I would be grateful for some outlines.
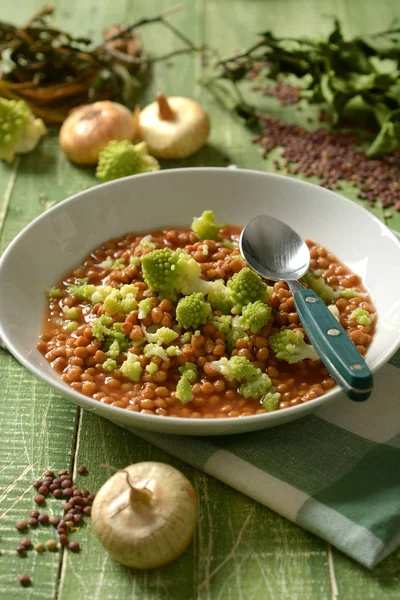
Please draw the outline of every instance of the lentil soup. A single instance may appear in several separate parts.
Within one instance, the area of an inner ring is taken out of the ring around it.
[[[213,239],[208,239],[187,228],[168,228],[139,233],[131,233],[105,243],[94,251],[77,267],[47,292],[48,303],[43,332],[36,346],[66,383],[79,392],[100,402],[140,413],[164,416],[203,418],[243,417],[283,409],[313,400],[335,386],[335,382],[319,359],[305,359],[294,362],[279,358],[274,341],[281,332],[291,330],[310,348],[299,320],[290,291],[284,282],[264,282],[247,267],[240,254],[238,244],[241,228],[234,226],[221,226]],[[308,284],[323,297],[361,353],[365,354],[372,340],[376,321],[376,310],[359,277],[322,246],[307,239],[311,257]],[[190,285],[197,270],[197,282],[192,290],[184,288]]]

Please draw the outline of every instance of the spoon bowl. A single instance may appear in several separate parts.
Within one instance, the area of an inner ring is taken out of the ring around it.
[[[250,267],[262,276],[273,281],[299,280],[309,270],[310,256],[308,247],[300,235],[285,223],[275,218],[264,215],[260,215],[250,221],[243,230],[240,239],[240,250]]]

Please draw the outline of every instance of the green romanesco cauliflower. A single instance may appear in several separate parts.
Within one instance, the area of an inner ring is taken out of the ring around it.
[[[367,297],[368,295],[367,293],[359,292],[351,288],[348,288],[340,290],[336,291],[337,297],[341,297],[349,299],[358,297],[363,298]]]
[[[157,160],[148,154],[147,146],[144,142],[134,145],[128,140],[117,141],[112,139],[100,153],[96,173],[96,177],[102,181],[108,181],[136,174],[159,170],[160,166]]]
[[[153,375],[158,372],[159,368],[157,364],[154,362],[150,362],[145,368],[146,372],[152,375]]]
[[[270,389],[272,385],[271,381],[269,377],[266,373],[262,373],[260,369],[256,369],[259,373],[254,375],[243,383],[241,385],[239,389],[239,393],[246,398],[259,399],[266,395]]]
[[[119,355],[121,353],[121,349],[119,341],[116,339],[110,339],[106,341],[108,342],[105,346],[109,348],[106,351],[106,356],[110,358],[115,360]]]
[[[147,250],[152,250],[156,249],[156,244],[152,241],[152,237],[149,233],[149,235],[144,236],[139,243],[139,246],[142,251]]]
[[[146,255],[142,259],[142,270],[144,281],[152,291],[158,292],[161,296],[172,299],[176,298],[177,293],[181,293],[187,295],[198,292],[206,294],[214,282],[206,282],[200,278],[200,265],[182,249],[178,249],[174,251],[168,248],[154,250]]]
[[[253,333],[257,333],[269,322],[271,315],[271,308],[261,301],[259,300],[248,304],[243,307],[241,315],[238,320],[238,325],[245,330],[249,330]]]
[[[216,361],[211,362],[211,366],[215,371],[219,373],[228,381],[241,381],[250,379],[259,374],[261,370],[256,368],[246,357],[236,355],[229,358],[223,357]]]
[[[349,318],[352,320],[357,320],[357,323],[362,326],[368,326],[370,325],[372,320],[369,312],[360,308],[357,308],[351,313]]]
[[[140,320],[145,319],[151,311],[153,307],[152,300],[151,298],[145,298],[139,302],[138,307],[139,308],[138,317]]]
[[[178,325],[184,329],[196,329],[200,326],[205,324],[209,315],[211,314],[211,307],[209,303],[205,301],[204,295],[200,293],[194,293],[188,296],[185,296],[180,299],[176,308],[176,318]]]
[[[194,383],[197,379],[198,377],[198,373],[196,364],[190,362],[186,362],[183,366],[179,367],[179,373],[187,378],[190,383]]]
[[[124,376],[135,382],[139,381],[141,377],[143,369],[142,368],[138,358],[135,354],[129,353],[126,360],[121,364],[120,370]]]
[[[113,290],[104,297],[104,304],[105,314],[112,316],[119,312],[127,314],[137,308],[136,296],[138,292],[138,288],[132,284],[122,285],[120,288],[110,288]]]
[[[24,100],[8,100],[0,97],[0,158],[5,160],[10,163],[14,158],[15,154],[30,152],[36,147],[40,139],[46,132],[46,128],[42,120],[35,117],[28,105]]]
[[[185,375],[182,375],[177,384],[175,393],[177,398],[179,399],[181,403],[185,404],[193,400],[194,395],[193,394],[191,383]]]
[[[111,317],[105,315],[101,315],[101,316],[94,320],[92,324],[92,332],[93,336],[97,338],[99,341],[103,341],[107,335],[110,335],[111,331],[109,327],[113,321]]]
[[[60,298],[62,295],[62,290],[58,288],[54,287],[53,287],[46,289],[47,296],[50,298]]]
[[[102,366],[103,370],[110,372],[116,369],[117,369],[117,363],[115,359],[111,358],[107,358],[106,361],[103,362],[101,366]]]
[[[277,392],[274,392],[270,391],[263,397],[262,402],[262,404],[263,408],[267,410],[269,412],[275,411],[278,407],[281,396],[281,394]]]
[[[333,303],[337,299],[341,297],[350,299],[357,297],[365,297],[367,294],[355,290],[350,288],[334,290],[330,285],[325,282],[324,278],[315,276],[315,273],[308,272],[301,278],[301,282],[307,285],[308,288],[313,290],[325,303]]]
[[[145,336],[148,342],[157,344],[162,345],[168,345],[176,339],[179,335],[178,333],[171,329],[167,327],[159,327],[154,333],[150,333],[147,331],[145,331]]]
[[[64,320],[62,324],[62,329],[66,332],[71,332],[77,329],[78,325],[78,323],[74,320]]]
[[[64,316],[66,319],[77,320],[79,319],[79,313],[77,307],[72,307],[70,308],[66,306],[63,307],[63,312]]]
[[[258,274],[247,266],[244,269],[234,274],[232,278],[227,282],[231,300],[234,306],[232,312],[238,314],[244,306],[257,300],[262,301],[266,299],[267,291],[267,287]]]
[[[210,240],[219,241],[219,230],[227,225],[215,222],[215,216],[213,210],[205,210],[200,217],[194,218],[192,224],[191,228],[197,235],[200,240]]]
[[[290,364],[296,363],[307,358],[313,361],[320,359],[315,349],[312,345],[305,342],[303,333],[300,329],[294,330],[290,329],[286,329],[273,334],[269,339],[269,344],[278,359],[284,360]]]
[[[92,284],[88,284],[86,278],[82,280],[76,280],[76,284],[72,284],[67,287],[67,293],[77,298],[82,301],[90,302],[93,295],[96,291],[96,286]]]
[[[181,349],[177,346],[175,345],[171,345],[173,346],[168,346],[166,349],[167,355],[172,357],[173,356],[178,356],[182,354],[182,353]]]
[[[232,319],[232,315],[226,315],[216,316],[212,315],[209,319],[208,322],[213,325],[216,329],[227,336],[231,333]]]
[[[233,305],[232,301],[230,297],[230,292],[222,279],[213,281],[208,291],[207,300],[211,306],[214,311],[220,311],[224,315],[229,315],[233,309]]]
[[[161,345],[153,343],[148,343],[150,344],[145,345],[143,351],[144,355],[148,358],[156,357],[157,356],[161,358],[162,360],[166,360],[170,357],[169,356],[166,349],[164,349]]]

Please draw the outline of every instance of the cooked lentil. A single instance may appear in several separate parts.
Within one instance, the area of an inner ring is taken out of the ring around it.
[[[174,304],[169,300],[159,300],[143,281],[141,269],[129,260],[138,258],[153,249],[140,245],[144,237],[156,248],[182,248],[199,263],[202,277],[206,280],[219,279],[227,280],[246,266],[240,255],[237,243],[241,228],[229,225],[219,231],[223,241],[199,241],[195,233],[186,229],[165,229],[139,234],[131,233],[107,242],[95,250],[73,271],[60,281],[61,297],[49,298],[44,332],[37,347],[60,374],[65,383],[98,401],[143,414],[198,418],[223,418],[267,413],[259,400],[245,399],[239,394],[237,383],[224,380],[211,366],[211,362],[227,355],[225,335],[206,322],[188,342],[182,333],[173,344],[179,346],[181,354],[162,359],[158,356],[152,359],[143,354],[140,344],[143,334],[142,328],[153,324],[171,327],[176,323]],[[321,361],[304,360],[292,365],[276,359],[268,344],[269,336],[284,328],[301,329],[290,291],[284,282],[275,282],[268,303],[272,310],[271,320],[256,334],[248,332],[248,339],[237,339],[232,354],[246,357],[270,377],[281,396],[278,409],[284,409],[317,398],[333,387],[335,383]],[[333,290],[352,288],[363,293],[363,297],[340,298],[335,301],[341,323],[361,353],[365,354],[373,336],[376,319],[376,311],[359,277],[322,246],[307,239],[311,257],[310,270],[319,272]],[[93,305],[68,293],[67,288],[85,276],[89,285],[107,285],[117,289],[122,284],[134,284],[138,289],[136,300],[150,299],[152,308],[144,318],[138,319],[138,310],[113,313],[112,322],[118,324],[130,347],[116,356],[109,371],[102,366],[110,360],[102,348],[104,342],[93,336],[92,322],[106,311],[101,301]],[[184,405],[176,398],[175,389],[180,376],[177,368],[187,362],[196,363],[201,378],[193,386],[194,399]],[[119,367],[130,354],[135,355],[143,370],[140,381],[133,381],[125,377]],[[66,471],[59,471],[62,489],[53,491],[55,497],[72,497],[71,481]],[[369,310],[372,324],[362,327],[350,317],[355,308]],[[62,327],[64,313],[77,308],[75,315],[76,328],[66,333]],[[152,362],[157,366],[155,372],[147,372],[145,368]],[[62,369],[58,369],[60,356],[64,359]],[[74,504],[68,499],[68,510]]]

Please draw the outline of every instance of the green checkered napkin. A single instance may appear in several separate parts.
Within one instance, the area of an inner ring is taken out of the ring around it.
[[[355,403],[344,397],[316,414],[278,427],[247,434],[215,437],[185,437],[153,433],[130,428],[135,434],[233,487],[329,542],[365,566],[372,568],[400,545],[400,351],[375,375],[375,390],[366,403]]]

